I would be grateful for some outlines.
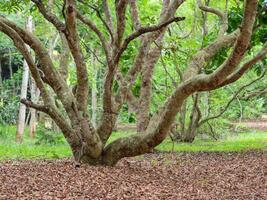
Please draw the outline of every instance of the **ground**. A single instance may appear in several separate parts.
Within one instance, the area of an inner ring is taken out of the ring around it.
[[[77,169],[70,158],[71,154],[69,147],[65,144],[40,144],[36,145],[36,141],[25,140],[23,144],[13,143],[14,128],[10,127],[0,129],[1,136],[0,145],[0,200],[27,199],[91,199],[131,199],[135,200],[164,199],[177,200],[182,199],[225,200],[229,199],[240,200],[260,200],[267,199],[266,182],[267,157],[266,146],[267,142],[266,121],[254,122],[243,122],[242,126],[247,126],[261,131],[250,130],[246,132],[237,134],[226,134],[224,138],[216,141],[212,140],[197,140],[190,144],[180,143],[173,145],[169,138],[158,147],[156,153],[121,160],[115,167],[94,167],[83,164]],[[128,132],[114,132],[112,140],[133,133]]]
[[[251,120],[242,122],[240,123],[245,126],[250,128],[255,129],[266,131],[267,131],[267,119],[262,119],[264,120],[253,120],[255,121]]]
[[[38,160],[30,161],[2,161],[0,168],[0,199],[76,199],[142,199],[146,200],[151,199],[171,199],[175,200],[180,199],[220,199],[224,200],[231,199],[262,200],[267,198],[266,193],[266,186],[264,170],[266,170],[267,164],[263,151],[239,153],[169,153],[149,154],[136,158],[127,158],[118,163],[118,165],[112,168],[106,167],[95,167],[84,165],[76,169],[70,159],[62,159],[55,161],[42,161]]]

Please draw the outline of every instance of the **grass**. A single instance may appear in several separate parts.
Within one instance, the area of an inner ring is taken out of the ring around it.
[[[196,139],[192,144],[184,143],[178,143],[173,146],[173,144],[171,140],[170,139],[166,139],[163,143],[158,146],[157,149],[162,151],[166,151],[189,152],[236,152],[253,150],[266,149],[267,147],[267,132],[257,131],[250,131],[252,132],[240,133],[237,135],[230,135],[225,138],[226,139],[221,139],[216,141],[212,140],[204,140]]]
[[[57,141],[61,136],[60,143],[51,144],[43,142],[37,146],[37,142],[40,141],[40,136],[38,131],[37,138],[33,140],[29,139],[27,135],[27,130],[25,131],[26,133],[24,137],[23,143],[19,144],[14,141],[16,128],[13,126],[0,126],[0,160],[19,159],[34,159],[38,158],[43,159],[53,159],[67,157],[71,157],[71,151],[69,147],[63,139],[61,135],[54,133],[52,134],[57,134]],[[222,139],[216,141],[212,140],[206,140],[196,139],[192,144],[184,143],[177,143],[173,144],[169,138],[168,138],[161,144],[157,147],[158,150],[165,151],[188,152],[237,152],[251,150],[267,149],[267,132],[257,131],[251,131],[249,132],[243,133],[232,135],[234,134],[228,134],[228,136]],[[121,137],[128,136],[135,133],[131,132],[118,132],[114,132],[112,136],[109,140],[109,143]]]

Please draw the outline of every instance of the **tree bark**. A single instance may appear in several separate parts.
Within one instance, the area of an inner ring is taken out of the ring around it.
[[[17,126],[16,139],[17,142],[21,142],[23,137],[24,129],[25,125],[26,111],[26,106],[22,103],[20,103],[19,110]],[[22,77],[21,90],[20,99],[26,99],[27,95],[28,82],[29,78],[29,68],[27,63],[24,59],[23,68],[23,73]]]
[[[29,131],[29,135],[32,140],[35,136],[36,129],[37,123],[37,113],[36,109],[32,108],[30,108],[30,116]],[[40,90],[37,87],[34,79],[31,76],[31,84],[30,88],[31,96],[31,101],[34,103],[38,103],[40,94]]]
[[[95,58],[93,54],[92,53],[91,59],[92,69],[93,67],[92,73],[93,79],[92,84],[91,95],[92,95],[91,99],[92,103],[91,101],[92,107],[92,123],[95,129],[96,127],[97,129],[97,75],[98,71]]]
[[[26,111],[26,107],[24,104],[20,103],[19,110],[17,127],[16,136],[16,140],[17,142],[21,142],[23,137],[25,125]],[[22,77],[21,90],[20,99],[26,99],[27,97],[27,93],[29,78],[29,68],[28,64],[26,60],[24,60],[23,65],[23,73]],[[33,21],[32,16],[31,16],[27,18],[26,25],[26,29],[30,32],[32,32],[33,28]]]

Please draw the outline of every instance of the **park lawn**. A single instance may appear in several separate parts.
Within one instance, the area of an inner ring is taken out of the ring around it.
[[[180,143],[173,145],[172,141],[170,139],[166,139],[163,143],[158,146],[157,149],[161,151],[173,151],[171,150],[178,152],[236,152],[254,150],[262,150],[267,149],[267,132],[259,131],[250,131],[252,132],[240,133],[237,135],[230,135],[228,136],[224,139],[220,139],[216,141],[214,140],[203,140],[197,139],[192,143],[191,144],[185,143]]]
[[[259,131],[252,131],[250,132],[242,133],[228,136],[222,139],[216,141],[212,140],[204,140],[196,139],[192,144],[184,143],[176,143],[173,145],[172,141],[168,138],[161,144],[155,149],[162,151],[189,152],[235,152],[266,149],[267,147],[267,132]],[[26,135],[24,139],[23,143],[19,144],[14,141],[15,131],[15,127],[0,127],[0,160],[21,159],[55,159],[60,158],[71,157],[71,151],[69,147],[65,142],[57,144],[42,144],[36,145],[37,139],[31,141]],[[135,133],[131,132],[122,132],[118,131],[113,133],[112,137],[110,138],[109,143],[121,137],[125,137]]]

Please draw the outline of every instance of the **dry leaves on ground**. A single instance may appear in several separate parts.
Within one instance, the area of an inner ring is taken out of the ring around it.
[[[198,153],[172,154],[168,153],[150,154],[136,158],[131,158],[125,159],[120,162],[114,167],[96,167],[83,165],[79,168],[75,168],[70,160],[61,160],[43,161],[39,160],[29,161],[8,161],[0,163],[0,199],[6,200],[23,199],[103,199],[131,199],[135,200],[142,199],[146,200],[153,199],[157,200],[160,199],[207,199],[211,200],[220,199],[248,199],[246,200],[256,199],[261,200],[266,199],[266,167],[267,165],[264,152],[248,152],[246,153]]]

